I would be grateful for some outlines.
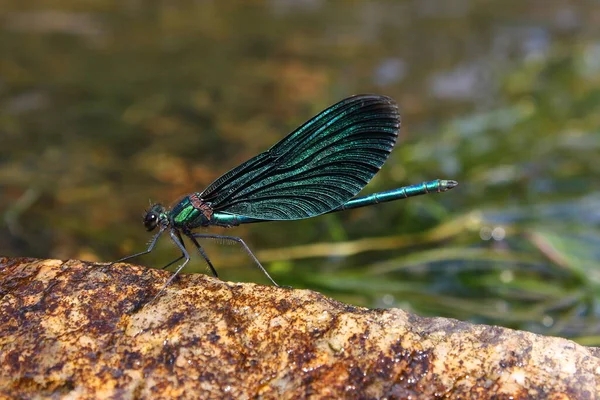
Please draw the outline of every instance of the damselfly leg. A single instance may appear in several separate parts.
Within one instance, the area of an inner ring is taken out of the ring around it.
[[[275,287],[281,287],[275,281],[269,274],[256,257],[247,245],[241,238],[232,236],[215,235],[207,234],[191,233],[186,234],[194,243],[201,252],[203,252],[196,239],[195,238],[209,239],[230,241],[241,244],[245,251],[264,274],[271,282]]]

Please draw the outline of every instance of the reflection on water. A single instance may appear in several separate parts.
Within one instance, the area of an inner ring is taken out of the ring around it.
[[[244,2],[137,2],[84,4],[68,1],[40,4],[8,0],[0,11],[2,58],[0,62],[0,209],[3,219],[0,247],[4,255],[112,260],[144,247],[147,238],[139,220],[149,198],[167,204],[187,192],[200,190],[223,172],[263,150],[324,107],[351,94],[371,92],[389,95],[399,102],[403,119],[402,140],[366,193],[437,178],[457,179],[462,185],[451,192],[297,222],[263,224],[226,231],[244,237],[258,253],[263,252],[276,279],[297,286],[307,286],[355,303],[409,308],[423,314],[443,315],[572,336],[597,344],[598,328],[591,323],[598,298],[598,215],[600,134],[600,43],[597,38],[600,14],[592,2],[435,0],[344,2],[271,0],[249,5]],[[208,246],[208,250],[225,279],[262,281],[239,249]],[[140,263],[158,266],[173,256],[167,242]],[[199,259],[189,270],[205,271]],[[323,257],[322,248],[330,249],[329,257]]]

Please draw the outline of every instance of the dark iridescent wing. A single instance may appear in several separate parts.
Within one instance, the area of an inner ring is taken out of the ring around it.
[[[287,220],[307,218],[325,213],[338,207],[356,195],[378,171],[387,159],[396,141],[401,120],[395,102],[387,96],[360,95],[345,99],[323,111],[269,149],[226,173],[210,185],[200,196],[212,206],[215,211],[240,215],[265,220]]]

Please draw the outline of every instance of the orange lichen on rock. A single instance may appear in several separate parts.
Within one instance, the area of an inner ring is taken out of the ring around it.
[[[466,398],[474,399],[511,398],[595,399],[600,390],[600,351],[565,340],[497,327],[475,325],[442,318],[422,318],[397,309],[373,310],[349,306],[308,290],[295,290],[245,283],[232,283],[201,275],[183,275],[155,301],[149,302],[168,278],[170,273],[126,264],[108,265],[70,261],[0,258],[0,395],[17,398],[45,397],[154,399],[159,398],[378,398],[401,399]]]

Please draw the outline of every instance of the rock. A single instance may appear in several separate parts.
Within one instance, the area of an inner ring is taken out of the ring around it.
[[[491,326],[476,325],[443,318],[421,318],[398,309],[374,310],[346,305],[309,290],[295,290],[245,283],[224,282],[201,274],[183,275],[154,302],[150,302],[171,273],[127,264],[112,265],[70,261],[0,258],[0,394],[12,398],[46,397],[77,399],[122,398],[149,399],[166,398],[295,399],[299,398],[478,399],[596,399],[600,390],[600,351],[567,340]]]

